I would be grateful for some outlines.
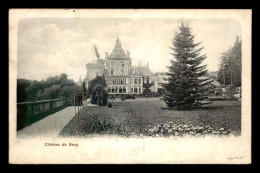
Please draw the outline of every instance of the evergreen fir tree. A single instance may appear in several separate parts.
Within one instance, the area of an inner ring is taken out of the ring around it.
[[[163,85],[166,91],[164,99],[169,109],[180,110],[184,110],[198,108],[203,105],[202,101],[207,98],[207,92],[210,89],[209,84],[213,81],[209,78],[205,76],[207,72],[207,65],[201,65],[202,61],[206,58],[206,55],[200,55],[201,51],[203,47],[197,48],[201,43],[194,43],[194,37],[191,32],[189,27],[183,25],[183,22],[179,28],[180,29],[179,33],[176,33],[174,38],[172,42],[173,47],[169,47],[175,52],[170,54],[172,54],[174,58],[170,61],[172,66],[169,66],[169,72],[166,73],[168,83]]]
[[[222,53],[220,65],[217,78],[217,81],[224,85],[230,85],[236,87],[240,87],[241,85],[241,77],[242,63],[241,65],[242,57],[241,47],[242,45],[242,41],[237,37],[232,47],[231,47],[226,51]]]

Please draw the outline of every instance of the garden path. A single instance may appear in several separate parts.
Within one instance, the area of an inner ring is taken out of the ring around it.
[[[52,137],[56,138],[59,133],[65,126],[75,115],[75,107],[73,106],[69,106],[62,110],[48,116],[22,129],[17,132],[17,136],[18,138],[21,137],[21,138],[28,137],[33,137],[37,136],[42,137],[42,136],[47,137]]]
[[[83,107],[90,106],[96,106],[98,105],[92,104],[91,103],[91,98],[86,99],[88,100],[83,100]]]

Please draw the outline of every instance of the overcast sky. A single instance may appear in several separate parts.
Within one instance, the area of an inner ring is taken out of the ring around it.
[[[133,65],[138,65],[138,61],[141,60],[143,65],[148,62],[151,70],[157,72],[167,71],[167,67],[172,56],[170,46],[175,33],[178,31],[181,22],[190,26],[195,37],[195,42],[202,42],[203,49],[202,54],[207,54],[207,59],[203,62],[208,65],[209,71],[214,71],[218,69],[220,54],[231,46],[235,40],[237,35],[241,37],[241,29],[239,23],[233,20],[221,19],[203,19],[199,20],[175,19],[81,19],[25,19],[20,21],[18,31],[18,78],[38,80],[46,79],[50,76],[58,75],[65,72],[73,81],[78,81],[81,74],[82,80],[86,74],[86,63],[94,60],[94,45],[96,45],[102,59],[107,51],[110,55],[118,36],[124,51],[129,51],[132,59]]]

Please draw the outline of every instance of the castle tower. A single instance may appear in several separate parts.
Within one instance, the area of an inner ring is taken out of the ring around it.
[[[100,57],[96,47],[95,45],[94,50],[95,48],[95,53],[97,57],[97,58],[96,62],[92,63],[90,63],[86,64],[87,73],[86,76],[85,81],[85,85],[88,86],[88,82],[92,80],[97,76],[103,76],[105,73],[105,60]]]
[[[116,43],[110,55],[109,56],[107,52],[106,55],[106,67],[107,71],[106,75],[110,76],[119,75],[128,75],[129,73],[131,63],[130,52],[125,53],[124,49],[123,49],[119,40],[119,38],[117,38],[116,41]]]
[[[105,57],[106,63],[106,77],[108,92],[110,94],[120,95],[129,93],[129,76],[130,72],[131,64],[130,52],[125,53],[125,52],[118,38],[117,37],[115,45],[111,53],[111,54],[106,53],[106,59]]]

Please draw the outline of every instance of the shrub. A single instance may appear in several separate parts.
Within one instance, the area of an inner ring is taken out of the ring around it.
[[[86,122],[85,126],[84,131],[86,134],[96,134],[113,135],[117,135],[126,136],[126,137],[130,135],[130,132],[125,128],[120,125],[116,124],[115,124],[111,121],[101,121],[98,116],[98,115],[95,114],[90,116],[91,120]]]
[[[234,98],[234,94],[238,93],[236,91],[236,87],[232,86],[230,86],[226,89],[226,93],[231,99]]]
[[[112,104],[110,103],[108,103],[108,107],[111,108],[112,106]]]
[[[111,99],[115,99],[115,96],[113,95],[109,95],[110,100]]]
[[[209,97],[208,100],[211,101],[229,101],[227,100],[231,101],[238,100],[236,98],[232,98],[225,96],[227,97],[223,96],[211,96],[213,97]]]

